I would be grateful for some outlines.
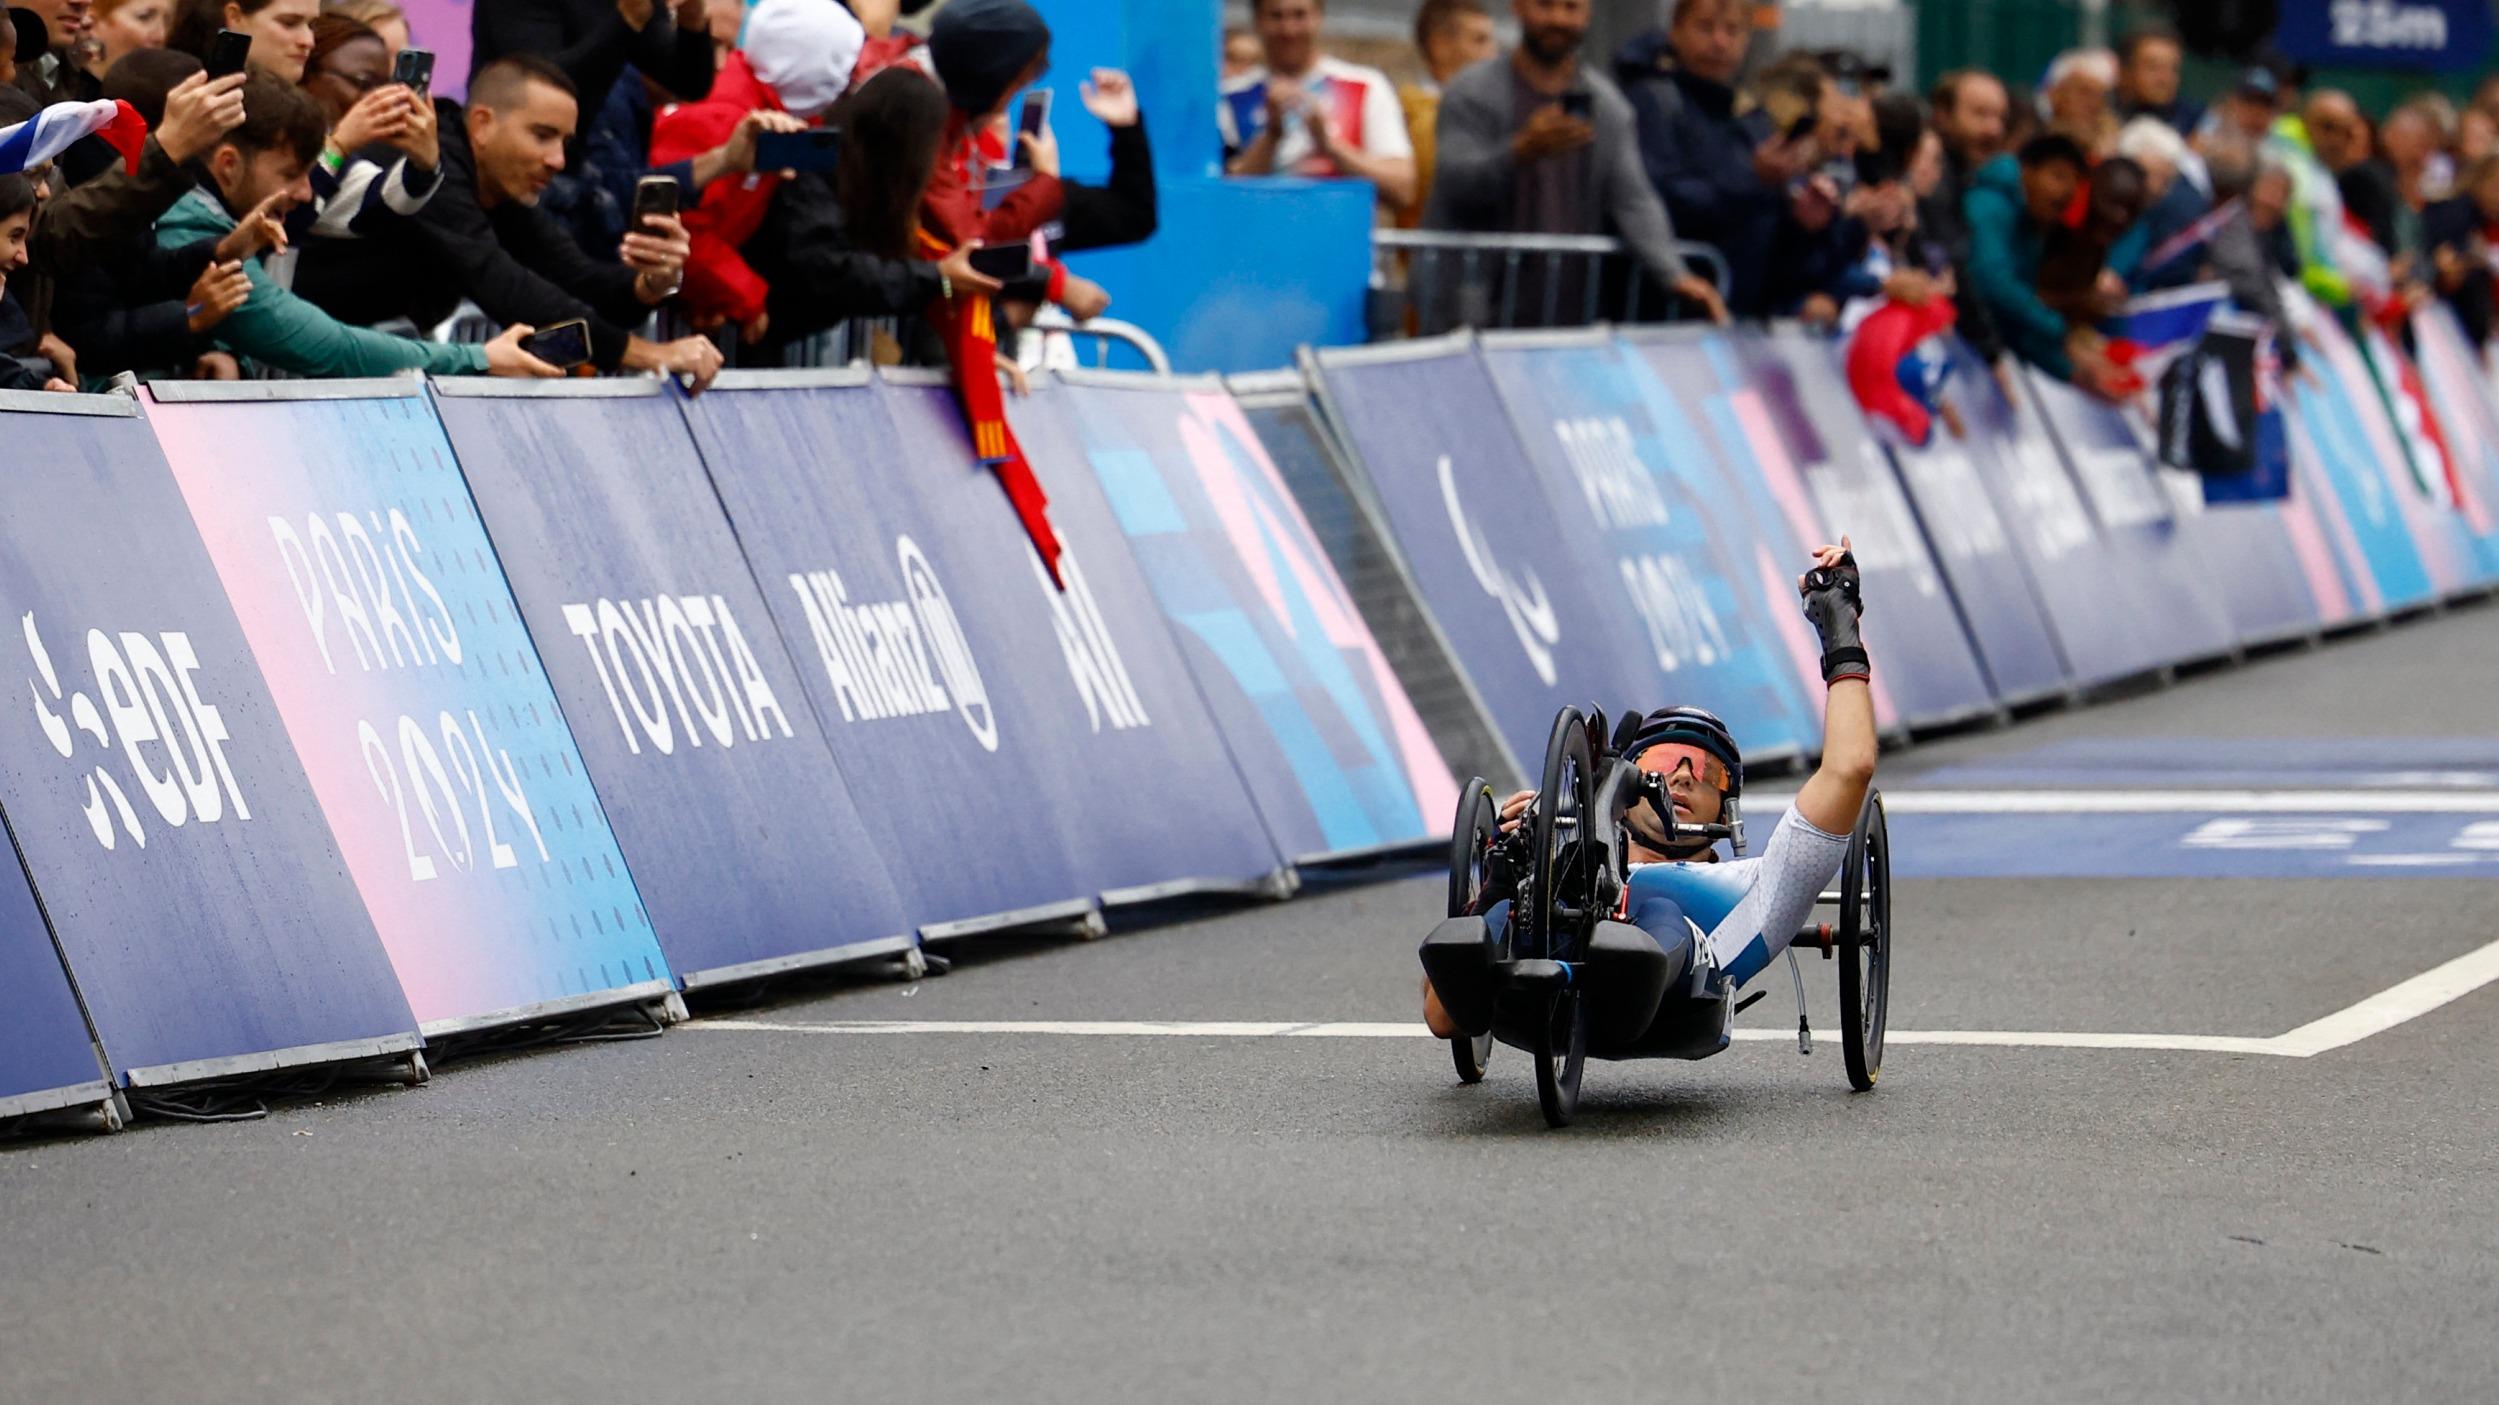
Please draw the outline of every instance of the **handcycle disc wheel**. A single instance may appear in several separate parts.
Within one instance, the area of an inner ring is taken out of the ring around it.
[[[1565,708],[1556,720],[1546,754],[1538,805],[1533,818],[1529,900],[1514,905],[1513,925],[1524,918],[1528,939],[1523,950],[1511,954],[1562,961],[1577,960],[1576,941],[1594,915],[1584,910],[1594,897],[1590,858],[1586,851],[1586,825],[1593,806],[1594,764],[1587,724],[1576,708]]]
[[[1461,797],[1452,832],[1447,916],[1460,917],[1479,911],[1489,878],[1493,847],[1499,840],[1498,799],[1489,783],[1478,777],[1469,779]],[[1475,1084],[1484,1078],[1494,1041],[1489,1030],[1479,1036],[1448,1039],[1456,1071],[1462,1083]]]
[[[1859,1091],[1871,1090],[1879,1077],[1887,1017],[1891,947],[1889,847],[1884,805],[1878,792],[1870,795],[1851,839],[1842,873],[1839,990],[1842,1019],[1844,1060],[1849,1081]]]
[[[1565,991],[1553,997],[1542,1025],[1536,1061],[1536,1078],[1540,1107],[1549,1126],[1559,1129],[1568,1125],[1575,1114],[1583,1075],[1588,1033],[1588,1021],[1582,996],[1577,991]]]

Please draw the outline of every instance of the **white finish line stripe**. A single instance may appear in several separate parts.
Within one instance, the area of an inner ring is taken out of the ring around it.
[[[1907,815],[2230,813],[2356,814],[2393,813],[2499,813],[2499,792],[2436,790],[2378,791],[2237,790],[1919,790],[1885,791],[1883,799],[1888,813]]]
[[[2499,979],[2499,942],[2494,942],[2316,1021],[2275,1037],[2061,1031],[1891,1030],[1886,1033],[1887,1045],[2172,1051],[2305,1058],[2345,1047],[2432,1012]],[[682,1029],[855,1036],[938,1034],[1130,1037],[1389,1039],[1432,1039],[1420,1022],[1235,1022],[955,1020],[796,1022],[717,1018],[687,1022]],[[1731,1036],[1741,1042],[1788,1043],[1795,1032],[1782,1028],[1739,1028]],[[1824,1030],[1821,1042],[1834,1040],[1837,1031]]]

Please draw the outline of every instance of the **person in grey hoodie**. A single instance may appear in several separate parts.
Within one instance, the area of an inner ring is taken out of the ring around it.
[[[1579,60],[1589,24],[1590,0],[1513,0],[1522,33],[1519,48],[1458,73],[1444,92],[1437,128],[1438,154],[1435,181],[1421,226],[1429,230],[1587,235],[1613,233],[1657,280],[1677,296],[1699,304],[1714,322],[1728,321],[1717,286],[1693,273],[1679,252],[1672,220],[1642,167],[1633,109],[1611,82]]]

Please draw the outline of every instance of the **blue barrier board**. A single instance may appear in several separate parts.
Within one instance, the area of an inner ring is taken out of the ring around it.
[[[2000,702],[1971,632],[1970,605],[1955,592],[1953,572],[1927,537],[1897,471],[1846,382],[1840,345],[1798,328],[1776,328],[1766,339],[1743,339],[1756,380],[1802,469],[1821,515],[1823,536],[1851,532],[1870,592],[1884,578],[1884,607],[1894,621],[1870,626],[1869,640],[1884,651],[1891,689],[1909,722],[1949,721],[1991,711]],[[1781,402],[1792,394],[1793,411]]]
[[[913,915],[923,930],[1059,906],[1089,897],[1055,812],[1042,797],[1055,740],[1035,720],[1020,677],[1045,662],[1035,646],[1055,648],[1047,634],[1005,657],[973,641],[966,616],[983,608],[982,589],[936,556],[935,531],[901,483],[902,475],[955,471],[954,465],[909,459],[886,406],[865,379],[837,376],[732,378],[686,405],[683,411],[786,647],[794,657],[839,769],[860,798],[874,853],[890,861]]]
[[[1076,383],[1059,388],[1091,467],[1167,617],[1272,834],[1294,860],[1414,843],[1440,836],[1457,795],[1456,783],[1290,491],[1236,401],[1219,389],[1186,390],[1141,379],[1116,384]]]
[[[21,866],[8,862],[0,870],[0,1118],[102,1100],[106,1076],[73,990]]]
[[[1153,891],[1254,887],[1282,871],[1286,858],[1267,829],[1090,465],[1061,393],[1048,386],[1012,406],[1016,432],[1051,503],[1050,514],[1063,548],[1064,590],[1053,587],[991,471],[976,466],[961,411],[948,388],[887,383],[879,386],[903,445],[901,484],[933,524],[930,560],[961,581],[976,606],[963,615],[972,646],[1004,661],[1022,713],[1054,761],[1040,772],[1038,797],[1065,838],[1087,892],[1113,898]]]
[[[1923,447],[1895,444],[1887,448],[1938,564],[1948,578],[1955,601],[1992,688],[2000,701],[2012,706],[2055,696],[2073,684],[2029,571],[2017,548],[2018,535],[2000,514],[1984,482],[1975,451],[1962,439],[1939,432]]]
[[[415,1047],[417,1026],[238,621],[153,436],[125,401],[96,401],[98,414],[8,414],[11,471],[0,477],[0,619],[7,620],[22,700],[0,720],[0,800],[111,1066],[126,1083],[164,1083]]]
[[[2071,386],[2034,373],[2029,377],[2046,419],[2108,538],[2137,554],[2138,565],[2169,610],[2188,618],[2229,645],[2313,633],[2321,623],[2319,610],[2278,510],[2265,502],[2207,509],[2184,506],[2163,482],[2145,444],[2119,408],[2094,400]]]
[[[421,1026],[430,1036],[666,993],[672,982],[630,874],[422,384],[394,381],[228,387],[186,382],[159,392],[148,415],[352,874]]]
[[[1819,688],[1808,694],[1781,646],[1770,612],[1795,613],[1794,590],[1767,600],[1747,575],[1753,539],[1743,512],[1729,509],[1722,494],[1690,494],[1672,474],[1667,438],[1651,411],[1628,354],[1608,341],[1539,346],[1486,346],[1482,357],[1509,410],[1529,466],[1576,558],[1614,568],[1614,580],[1599,579],[1597,589],[1629,605],[1637,630],[1630,657],[1653,665],[1653,679],[1636,699],[1702,706],[1745,723],[1748,755],[1795,755],[1819,747]]]
[[[907,944],[910,925],[887,863],[875,850],[678,408],[659,382],[570,383],[545,393],[512,390],[516,382],[468,381],[437,386],[437,409],[628,861],[668,962],[687,988]]]
[[[1556,710],[1566,704],[1616,709],[1659,706],[1655,668],[1628,622],[1618,583],[1607,565],[1576,551],[1541,492],[1519,467],[1525,456],[1488,372],[1472,350],[1451,346],[1391,356],[1320,354],[1318,366],[1327,406],[1359,463],[1419,595],[1529,781],[1539,774]],[[1757,742],[1745,719],[1729,719],[1742,746]]]

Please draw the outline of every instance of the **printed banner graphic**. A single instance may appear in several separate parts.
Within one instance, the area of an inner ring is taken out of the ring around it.
[[[10,660],[16,701],[0,709],[0,800],[114,1071],[147,1083],[181,1077],[185,1067],[240,1072],[358,1051],[413,1047],[417,1028],[224,592],[146,424],[134,415],[7,414],[10,469],[0,480],[0,648]]]
[[[932,527],[899,484],[902,475],[941,468],[906,460],[889,412],[870,385],[715,389],[683,409],[839,767],[857,794],[876,798],[862,813],[876,853],[895,861],[921,927],[985,919],[1088,898],[1059,818],[1042,794],[1052,744],[1013,680],[1039,667],[1062,668],[1053,636],[1024,640],[1003,656],[967,628],[967,617],[985,604],[980,589],[932,557]],[[987,510],[1008,515],[994,485]]]
[[[688,986],[804,956],[823,956],[907,937],[910,926],[888,865],[878,858],[790,657],[720,505],[674,398],[647,381],[638,395],[499,394],[491,381],[441,385],[435,403],[623,850],[670,964]]]
[[[1456,801],[1456,783],[1289,490],[1235,401],[1219,391],[1180,391],[1141,382],[1123,386],[1067,385],[1059,388],[1098,481],[1177,636],[1270,831],[1288,856],[1300,859],[1420,841],[1438,835]]]
[[[1682,493],[1669,464],[1669,451],[1625,352],[1609,343],[1536,349],[1488,347],[1481,353],[1528,450],[1523,461],[1567,536],[1573,557],[1599,566],[1597,594],[1625,608],[1637,629],[1628,656],[1653,670],[1641,693],[1614,706],[1698,705],[1741,725],[1749,756],[1804,753],[1819,739],[1818,704],[1784,654],[1772,612],[1798,613],[1792,582],[1784,598],[1763,599],[1744,575],[1746,533],[1741,512],[1727,507],[1724,494]]]
[[[156,403],[148,414],[398,975],[416,1016],[430,1033],[589,997],[639,992],[670,979],[634,885],[423,387],[391,382],[367,398]]]
[[[1540,488],[1519,469],[1524,454],[1488,373],[1473,351],[1453,348],[1440,354],[1388,360],[1319,358],[1323,386],[1419,593],[1512,754],[1530,777],[1540,768],[1555,712],[1563,704],[1596,705],[1610,713],[1642,702],[1655,707],[1656,674],[1617,599],[1619,582],[1600,595],[1593,582],[1616,580],[1610,565],[1576,555]],[[1755,744],[1742,721],[1731,719],[1741,744]]]

